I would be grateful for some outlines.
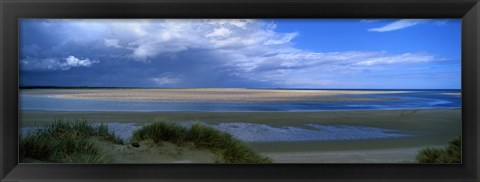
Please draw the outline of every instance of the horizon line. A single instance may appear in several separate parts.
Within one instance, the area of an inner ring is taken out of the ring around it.
[[[294,88],[272,87],[265,87],[261,88],[249,87],[146,87],[124,86],[37,86],[27,85],[29,86],[22,85],[17,86],[21,89],[22,88],[28,88],[32,89],[37,88],[130,88],[153,89],[268,89],[291,90],[461,90],[461,88]]]

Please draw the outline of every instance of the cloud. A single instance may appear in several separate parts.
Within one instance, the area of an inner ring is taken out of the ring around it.
[[[365,23],[372,23],[377,22],[384,21],[384,19],[364,19],[360,20],[360,22]]]
[[[105,46],[109,47],[120,48],[122,47],[119,45],[119,40],[117,39],[104,39],[104,42]]]
[[[68,69],[72,67],[88,67],[95,63],[98,63],[98,61],[89,61],[91,60],[87,58],[85,59],[80,59],[73,56],[69,56],[63,60],[66,62],[62,63],[61,62],[62,68],[66,69],[64,68]]]
[[[177,84],[181,82],[181,77],[179,76],[165,75],[163,76],[156,77],[149,79],[152,81],[157,85],[160,86],[172,85]]]
[[[427,52],[411,52],[395,53],[377,50],[365,51],[343,51],[331,52],[306,50],[297,48],[294,41],[302,32],[279,32],[273,22],[258,20],[244,20],[169,19],[161,20],[48,20],[48,31],[42,29],[42,35],[23,40],[38,40],[22,43],[22,70],[33,71],[37,70],[64,71],[79,67],[90,68],[85,73],[105,74],[104,79],[117,79],[130,80],[133,85],[140,83],[144,86],[180,86],[189,87],[198,86],[223,87],[227,86],[260,87],[294,87],[315,88],[339,84],[336,77],[355,77],[369,71],[373,72],[389,67],[429,63],[442,60],[441,58]],[[392,31],[406,25],[413,26],[411,20],[400,20],[374,31]],[[81,40],[82,35],[88,35],[86,40]],[[102,64],[91,66],[100,62],[94,60],[102,60]],[[44,39],[35,39],[35,37],[44,37]],[[55,28],[55,24],[63,29]],[[90,24],[93,28],[89,29]]]
[[[437,60],[436,56],[426,53],[412,53],[394,54],[383,51],[353,51],[331,52],[312,52],[295,49],[289,51],[283,50],[285,52],[267,56],[261,54],[253,56],[245,56],[245,54],[255,54],[251,52],[247,53],[240,51],[234,51],[221,53],[227,60],[235,60],[227,64],[233,69],[232,73],[245,79],[276,83],[274,84],[279,85],[288,86],[299,85],[306,87],[316,88],[335,83],[332,81],[325,82],[325,77],[331,77],[362,74],[366,70],[382,70],[384,66],[393,65],[402,65],[423,64]],[[298,81],[306,78],[311,82],[303,81]]]
[[[214,31],[206,35],[208,37],[223,37],[228,35],[232,32],[228,29],[223,27],[215,29],[214,30]]]
[[[132,21],[118,21],[112,20],[104,22],[104,26],[109,27],[107,32],[101,33],[111,37],[107,39],[101,37],[107,47],[120,47],[117,42],[125,42],[127,46],[124,47],[131,51],[125,55],[136,61],[149,62],[160,56],[172,54],[176,54],[183,51],[198,49],[208,50],[219,49],[232,49],[255,45],[257,46],[289,44],[298,34],[297,32],[284,33],[275,32],[275,25],[261,21],[255,20],[189,20],[186,19],[182,20],[143,20],[138,22]]]
[[[247,24],[255,21],[256,20],[248,19],[217,19],[213,20],[209,20],[210,25],[211,24],[218,25],[216,24],[223,25],[229,25],[234,26],[238,28],[245,29],[247,29]]]
[[[418,24],[429,20],[421,19],[401,19],[381,27],[376,28],[372,28],[368,29],[368,31],[373,32],[386,32],[398,30],[406,28],[417,25]]]
[[[430,62],[435,60],[434,56],[429,54],[415,53],[402,53],[404,54],[390,55],[380,54],[380,55],[373,57],[367,58],[363,60],[356,62],[355,65],[373,66],[376,65],[392,64],[409,63],[421,63]]]
[[[95,60],[91,61],[89,58],[81,59],[77,58],[73,56],[69,56],[67,57],[62,59],[52,58],[34,58],[28,57],[24,59],[21,60],[21,69],[26,70],[49,71],[61,70],[65,71],[75,67],[89,67],[93,64],[99,63],[100,62]]]
[[[273,39],[269,40],[264,43],[266,45],[278,45],[288,43],[296,37],[298,36],[298,33],[294,32],[295,33],[287,33],[283,36],[278,39]]]

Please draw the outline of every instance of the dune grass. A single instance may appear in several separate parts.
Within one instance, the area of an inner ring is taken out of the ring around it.
[[[61,120],[57,120],[51,123],[45,124],[40,128],[28,133],[20,138],[19,145],[19,151],[20,159],[30,158],[47,162],[64,163],[109,163],[113,160],[107,152],[102,151],[97,145],[88,140],[92,137],[97,137],[109,142],[117,144],[123,144],[123,142],[120,138],[116,137],[114,133],[109,131],[107,125],[100,125],[95,127],[86,121],[69,122]]]
[[[448,145],[443,148],[439,148],[427,147],[421,150],[420,151],[419,153],[416,157],[417,162],[422,163],[461,163],[461,137],[457,137],[449,141]]]
[[[73,122],[57,120],[51,123],[47,123],[35,130],[28,133],[21,137],[19,143],[20,159],[33,159],[46,162],[59,163],[111,163],[114,159],[108,151],[103,151],[93,140],[100,139],[112,144],[124,144],[123,141],[110,131],[106,125],[101,125],[95,126],[86,121],[79,121]],[[216,163],[272,163],[270,159],[262,156],[249,148],[245,143],[235,138],[231,135],[201,124],[195,124],[187,128],[171,122],[159,121],[145,126],[135,131],[132,137],[132,141],[152,140],[156,143],[169,142],[176,144],[180,146],[187,143],[192,143],[195,148],[209,150],[217,156]]]
[[[172,122],[164,121],[158,121],[145,126],[135,131],[132,138],[135,141],[141,141],[149,139],[157,143],[161,143],[163,141],[170,142],[179,145],[187,143],[193,143],[196,148],[209,150],[218,156],[216,160],[217,163],[269,163],[273,162],[269,158],[262,156],[248,147],[245,143],[235,138],[229,134],[201,124],[194,124],[190,127],[184,127]]]

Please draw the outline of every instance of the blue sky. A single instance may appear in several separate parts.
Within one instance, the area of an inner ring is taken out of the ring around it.
[[[90,86],[113,87],[178,87],[183,88],[202,87],[236,88],[266,88],[369,89],[461,89],[461,59],[461,19],[300,19],[210,20],[204,19],[190,20],[180,19],[136,20],[22,19],[20,23],[20,84],[39,86]]]

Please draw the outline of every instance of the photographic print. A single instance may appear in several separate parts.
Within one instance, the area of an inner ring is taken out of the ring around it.
[[[19,163],[234,163],[245,164],[286,163],[461,163],[462,108],[461,97],[461,19],[19,19]]]

